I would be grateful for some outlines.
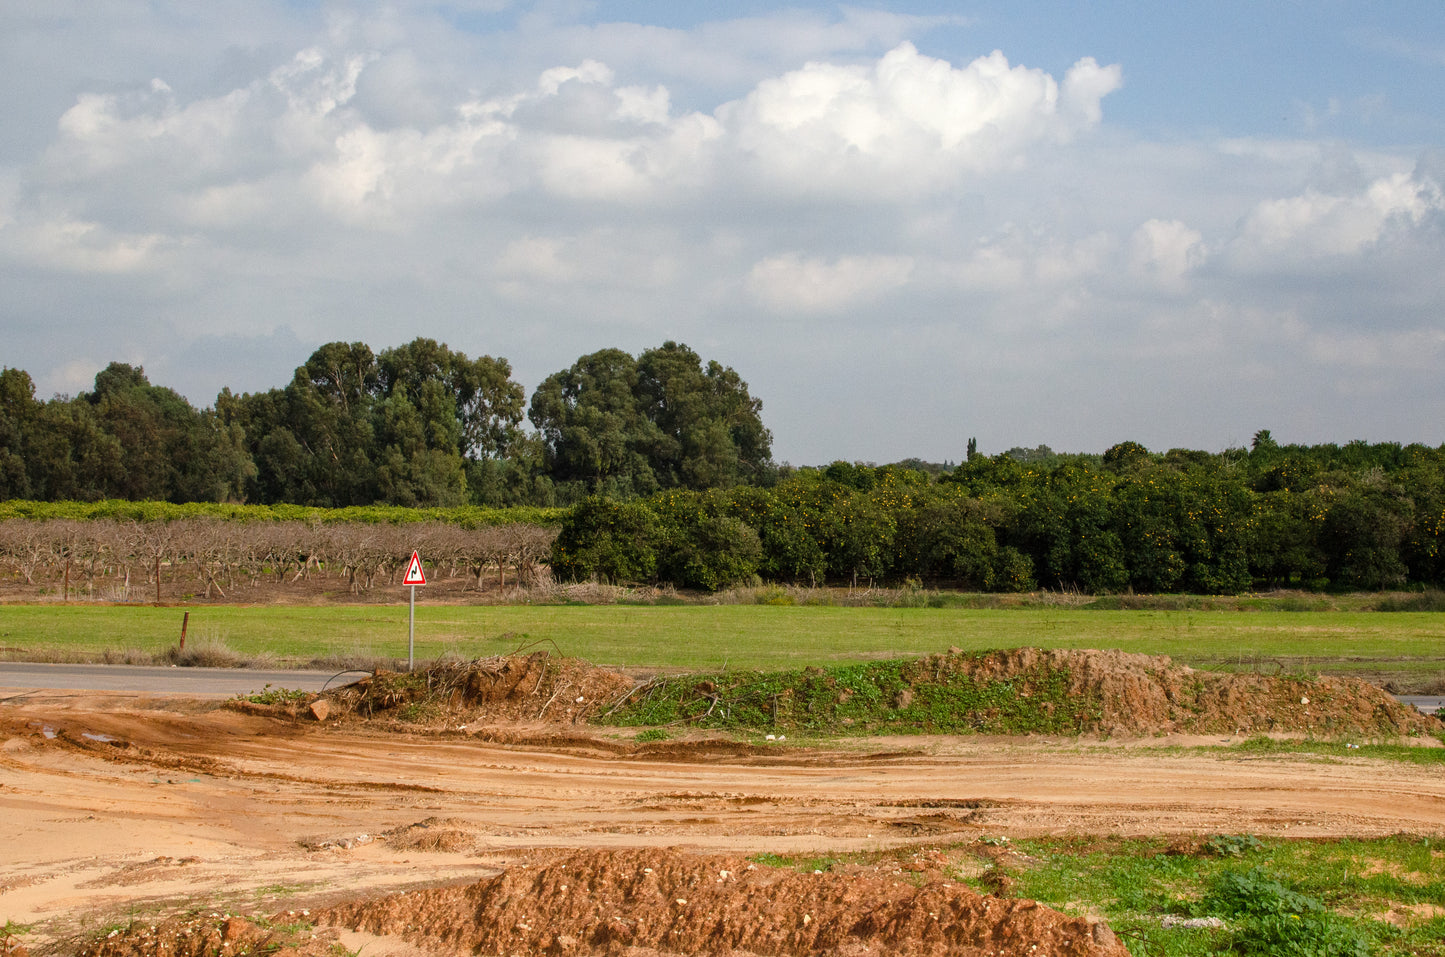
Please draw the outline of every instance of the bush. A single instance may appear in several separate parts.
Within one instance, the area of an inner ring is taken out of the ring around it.
[[[564,517],[561,530],[551,549],[551,565],[555,575],[564,580],[585,580],[591,578],[608,582],[650,582],[656,579],[658,563],[657,549],[662,539],[662,530],[657,516],[646,504],[638,502],[618,502],[595,496],[583,500]]]
[[[654,498],[654,506],[660,514],[660,534],[657,565],[658,577],[679,587],[716,591],[725,587],[755,579],[763,549],[757,532],[737,518],[716,513],[704,496],[686,492],[668,492]]]
[[[170,646],[157,656],[169,664],[183,667],[238,668],[246,667],[249,663],[247,657],[231,648],[219,640],[203,640],[192,643],[189,647]]]

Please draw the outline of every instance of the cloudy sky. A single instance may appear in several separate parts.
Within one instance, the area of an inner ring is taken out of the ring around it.
[[[285,0],[5,0],[0,5],[0,364],[29,370],[41,396],[82,391],[109,360],[142,364],[151,378],[209,406],[222,386],[250,392],[282,385],[317,345],[340,338],[382,348],[427,335],[471,355],[505,356],[526,389],[600,347],[640,351],[672,338],[737,369],[763,403],[779,461],[960,459],[970,435],[986,453],[1019,445],[1092,452],[1129,438],[1154,449],[1244,446],[1259,427],[1283,441],[1445,441],[1445,6],[1437,0],[1218,0],[1205,4],[1073,0],[824,4],[463,0],[349,4]]]

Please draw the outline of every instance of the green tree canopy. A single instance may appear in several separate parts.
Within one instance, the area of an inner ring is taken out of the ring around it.
[[[288,387],[236,398],[225,392],[217,401],[224,417],[242,429],[257,471],[250,488],[253,498],[265,503],[288,502],[320,506],[366,505],[376,502],[424,506],[453,506],[468,500],[468,472],[485,478],[492,473],[478,464],[506,458],[519,441],[524,392],[511,378],[507,361],[486,356],[473,359],[431,339],[421,338],[376,355],[365,343],[332,342],[319,347],[295,373]]]
[[[212,411],[199,411],[173,389],[150,384],[141,367],[114,362],[96,375],[94,391],[80,395],[75,401],[89,406],[101,431],[118,443],[119,456],[102,484],[104,497],[181,502],[240,499],[252,470],[251,459],[242,445],[240,433],[227,427]],[[83,428],[85,416],[83,412],[75,417]]]
[[[670,341],[635,358],[618,349],[605,349],[580,358],[574,365],[547,378],[534,392],[528,416],[543,438],[547,470],[554,482],[574,484],[593,494],[647,494],[662,488],[725,488],[758,479],[771,464],[771,435],[761,422],[761,402],[749,395],[746,383],[731,369],[711,360],[705,367],[697,353],[685,346]]]

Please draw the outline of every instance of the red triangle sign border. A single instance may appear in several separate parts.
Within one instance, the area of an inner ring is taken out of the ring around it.
[[[418,551],[414,550],[409,563],[403,584],[412,586],[419,585],[425,585],[426,581]]]

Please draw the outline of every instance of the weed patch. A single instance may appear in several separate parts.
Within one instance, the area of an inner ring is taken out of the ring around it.
[[[1431,589],[1419,593],[1411,594],[1391,594],[1381,599],[1375,604],[1374,609],[1383,612],[1436,612],[1445,611],[1445,590]]]
[[[259,665],[253,656],[251,659],[218,640],[206,640],[192,643],[188,648],[173,646],[164,650],[155,657],[161,662],[186,667],[238,668]]]
[[[276,705],[299,704],[306,702],[312,697],[311,693],[304,690],[296,689],[274,688],[269,683],[264,686],[262,691],[248,695],[237,695],[239,700],[261,705]]]
[[[1219,857],[1240,858],[1261,850],[1263,846],[1261,842],[1252,835],[1225,835],[1221,834],[1210,838],[1204,843],[1203,852]]]
[[[1370,957],[1371,951],[1364,935],[1347,920],[1328,911],[1320,900],[1288,887],[1267,871],[1256,868],[1244,872],[1226,871],[1212,880],[1208,895],[1199,902],[1195,909],[1205,915],[1223,917],[1234,921],[1234,947],[1244,954],[1279,955],[1298,955],[1302,957]]]

